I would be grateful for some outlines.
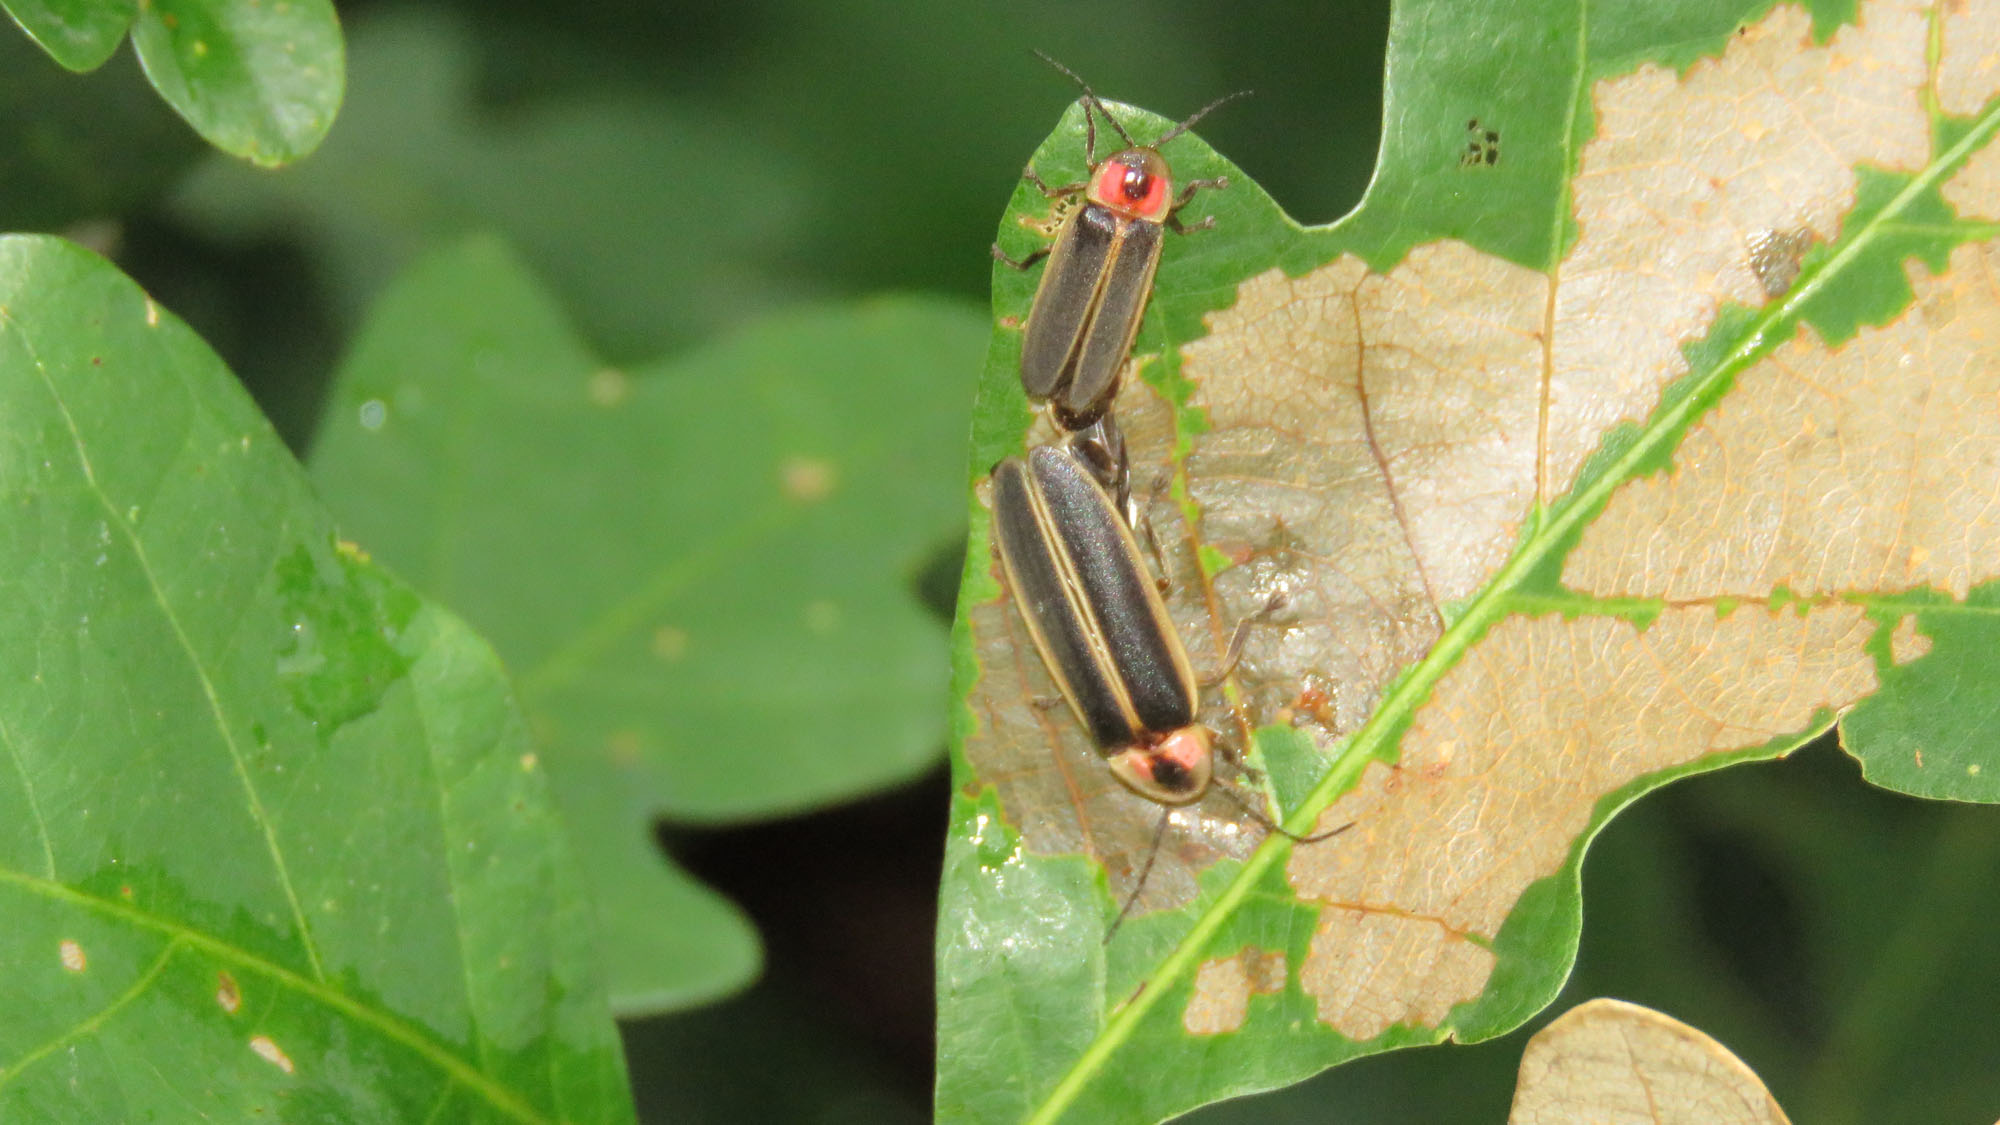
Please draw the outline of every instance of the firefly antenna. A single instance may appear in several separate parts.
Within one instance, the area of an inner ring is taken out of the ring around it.
[[[1173,810],[1163,806],[1161,815],[1143,864],[1131,891],[1125,899],[1118,914],[1104,935],[1103,944],[1108,946],[1115,934],[1131,911],[1144,887],[1156,860]]]
[[[1105,933],[1103,944],[1108,945],[1132,910],[1144,888],[1157,859],[1173,809],[1163,807],[1153,838],[1132,889],[1123,902],[1117,916]],[[1219,784],[1214,788],[1267,830],[1284,836],[1300,844],[1316,843],[1337,836],[1353,827],[1356,822],[1351,821],[1326,832],[1303,836],[1292,832],[1275,822],[1225,785]]]
[[[1246,89],[1223,96],[1205,106],[1177,125],[1166,134],[1155,141],[1152,147],[1157,148],[1161,147],[1190,128],[1208,113],[1231,101],[1251,95],[1254,91]]]
[[[1049,55],[1035,48],[1032,52],[1049,65],[1075,82],[1082,91],[1087,109],[1093,107],[1104,116],[1125,143],[1128,148],[1139,147],[1095,94],[1085,80]]]

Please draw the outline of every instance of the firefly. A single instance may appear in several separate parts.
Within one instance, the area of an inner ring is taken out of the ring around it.
[[[1029,164],[1023,175],[1045,195],[1065,202],[1082,193],[1084,202],[1066,210],[1051,244],[1016,261],[994,244],[994,258],[1023,271],[1043,258],[1048,258],[1025,326],[1020,371],[1028,396],[1050,402],[1065,430],[1089,425],[1108,408],[1148,303],[1161,253],[1163,226],[1181,233],[1213,226],[1214,216],[1184,227],[1176,215],[1199,190],[1227,187],[1227,178],[1188,181],[1176,195],[1171,169],[1159,150],[1217,107],[1251,92],[1241,91],[1210,102],[1150,145],[1138,145],[1081,78],[1045,54],[1037,55],[1078,84],[1085,104],[1087,181],[1050,188]],[[1096,116],[1101,114],[1126,146],[1099,162],[1096,156]]]

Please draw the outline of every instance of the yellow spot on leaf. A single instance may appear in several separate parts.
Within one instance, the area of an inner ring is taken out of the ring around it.
[[[655,656],[665,661],[677,661],[684,657],[688,649],[689,635],[684,629],[668,625],[662,625],[654,631],[651,648]]]
[[[231,974],[221,970],[217,975],[218,982],[216,994],[216,1002],[227,1013],[234,1016],[241,1007],[242,998],[239,986]]]
[[[597,406],[608,407],[616,405],[630,396],[631,378],[622,370],[606,367],[595,372],[588,381],[587,394],[590,401]]]
[[[269,1037],[260,1035],[252,1038],[249,1042],[252,1051],[260,1057],[276,1066],[288,1076],[296,1072],[293,1062],[279,1046]]]
[[[836,485],[836,473],[833,464],[823,459],[799,456],[787,459],[781,467],[781,479],[784,492],[791,499],[803,502],[812,502],[824,499]]]
[[[825,635],[834,631],[838,625],[841,617],[840,608],[836,603],[826,600],[817,600],[807,605],[805,612],[805,619],[808,630],[816,634]]]
[[[59,949],[60,962],[65,969],[72,972],[83,972],[87,966],[87,958],[80,944],[72,940],[66,939],[60,942]]]

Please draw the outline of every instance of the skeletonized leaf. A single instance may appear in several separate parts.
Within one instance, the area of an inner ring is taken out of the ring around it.
[[[1214,798],[1173,815],[1137,913],[1107,950],[1098,944],[1139,869],[1160,809],[1119,788],[1060,708],[976,526],[961,619],[961,766],[941,930],[941,1115],[954,1119],[1152,1120],[1396,1045],[1499,1035],[1554,997],[1576,950],[1582,848],[1621,806],[1672,778],[1794,748],[1867,699],[1846,740],[1884,784],[1988,799],[1995,768],[1986,584],[2000,576],[2000,194],[1991,141],[2000,123],[2000,69],[1989,65],[2000,12],[1906,0],[1866,0],[1848,21],[1793,6],[1552,16],[1524,2],[1400,11],[1391,36],[1387,140],[1374,187],[1358,212],[1328,229],[1300,230],[1194,138],[1169,146],[1177,175],[1238,181],[1195,202],[1217,228],[1173,239],[1118,410],[1176,589],[1169,603],[1199,663],[1218,669],[1230,629],[1282,592],[1286,608],[1256,623],[1228,685],[1209,693],[1215,726],[1260,769],[1223,771],[1285,812],[1292,830],[1355,825],[1333,841],[1293,847]],[[1002,271],[975,472],[1034,441],[1014,368],[1033,279]],[[1076,110],[1035,160],[1051,183],[1077,179],[1082,119]],[[1939,711],[1913,738],[1958,732],[1928,764],[1894,718],[1919,700]],[[1121,109],[1143,138],[1167,124]],[[1016,216],[1047,208],[1024,189]],[[1033,1011],[1031,1036],[1002,1017]]]
[[[1713,1038],[1661,1012],[1619,1000],[1600,998],[1578,1005],[1535,1034],[1524,1053],[1509,1125],[1563,1125],[1581,1121],[1610,1125],[1788,1125],[1789,1120],[1753,1071]]]
[[[0,237],[0,666],[0,938],[0,1117],[10,1120],[274,1119],[532,1121],[630,1120],[621,1049],[596,974],[594,926],[524,723],[494,653],[459,620],[344,544],[279,440],[211,350],[105,261],[55,238]]]

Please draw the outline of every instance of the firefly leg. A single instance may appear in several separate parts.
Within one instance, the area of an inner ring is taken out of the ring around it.
[[[1273,593],[1262,608],[1238,622],[1225,651],[1224,665],[1215,682],[1219,682],[1232,674],[1241,659],[1249,631],[1254,625],[1262,623],[1289,603],[1289,595],[1282,590]]]
[[[998,261],[1018,270],[1025,271],[1050,253],[1052,247],[1045,246],[1037,249],[1017,260],[1006,254],[996,241],[991,248],[992,256]]]
[[[1213,790],[1228,799],[1268,830],[1285,836],[1297,843],[1306,844],[1319,842],[1334,837],[1353,827],[1355,822],[1349,822],[1327,831],[1308,835],[1299,835],[1288,830],[1268,816],[1247,799],[1227,786]]]
[[[1190,181],[1176,199],[1166,221],[1169,226],[1178,233],[1184,233],[1212,228],[1215,224],[1215,216],[1211,215],[1196,223],[1184,224],[1178,219],[1178,211],[1187,204],[1195,193],[1204,189],[1218,189],[1227,187],[1229,182],[1225,176],[1213,179]]]
[[[1175,200],[1172,210],[1177,211],[1187,203],[1200,190],[1225,188],[1230,184],[1226,176],[1212,179],[1191,181],[1186,184]]]
[[[1044,196],[1053,199],[1063,198],[1075,195],[1083,191],[1087,185],[1080,182],[1051,187],[1043,181],[1031,163],[1024,167],[1023,178],[1029,182]]]

